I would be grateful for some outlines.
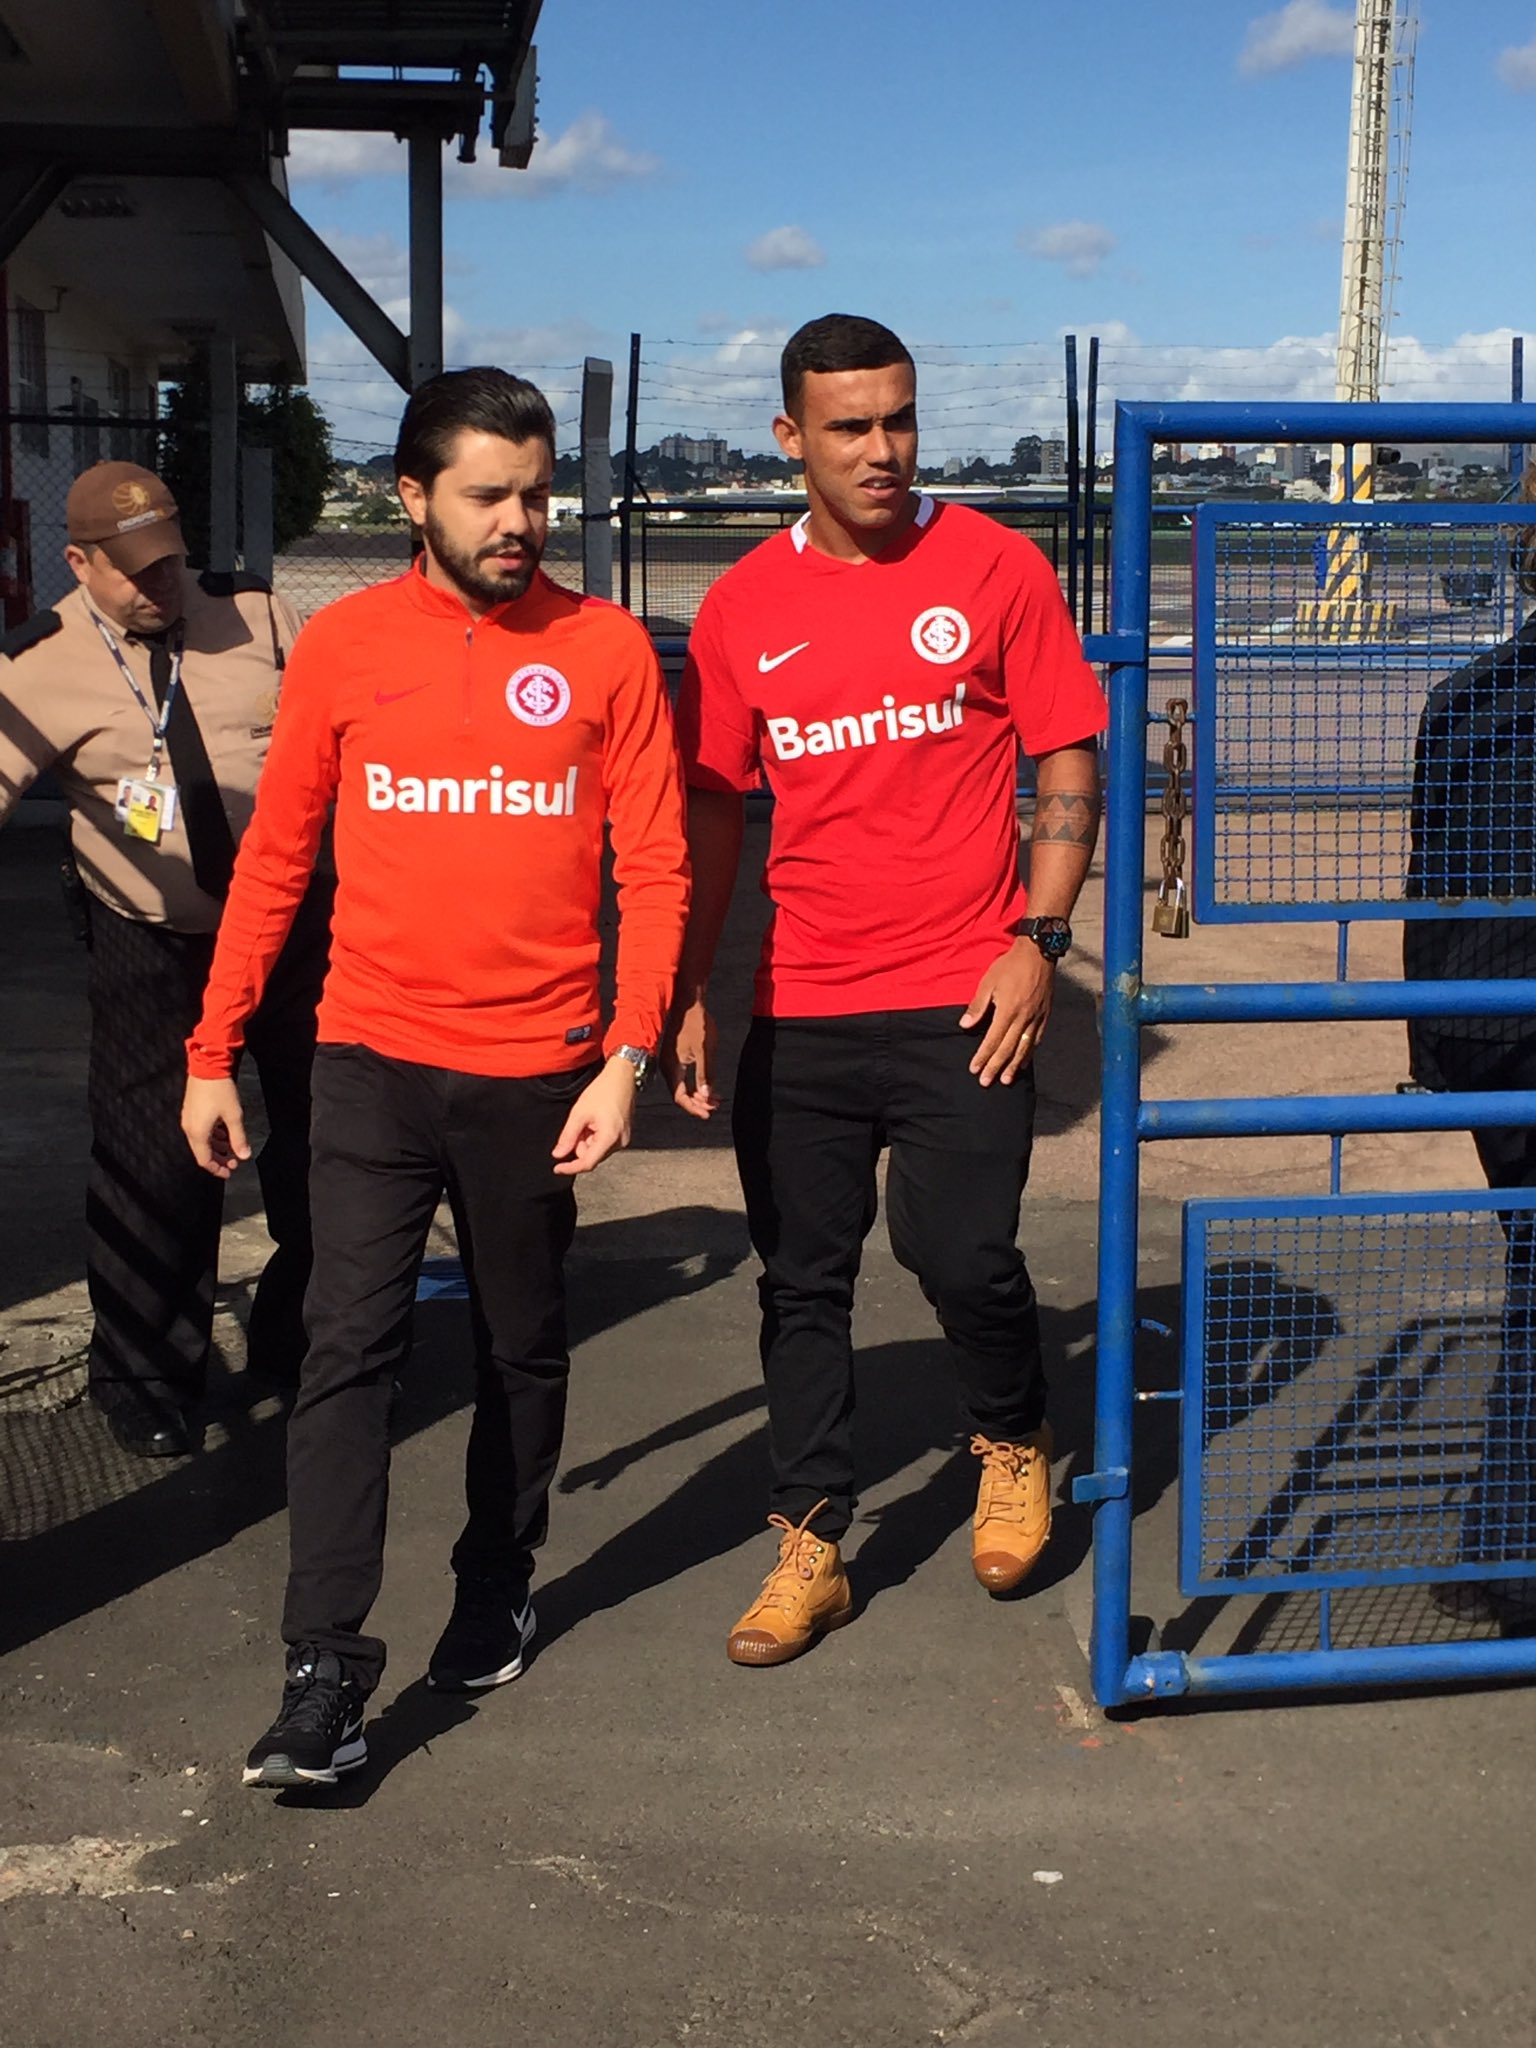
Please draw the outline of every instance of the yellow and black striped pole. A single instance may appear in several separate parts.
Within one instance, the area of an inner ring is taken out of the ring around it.
[[[1298,605],[1297,626],[1310,637],[1338,643],[1381,639],[1391,632],[1395,605],[1372,597],[1372,562],[1367,537],[1358,525],[1329,527],[1319,595]],[[1330,496],[1335,503],[1372,500],[1374,489],[1374,449],[1368,443],[1334,447]]]

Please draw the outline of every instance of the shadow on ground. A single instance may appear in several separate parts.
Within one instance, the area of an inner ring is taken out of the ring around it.
[[[25,1388],[0,1398],[0,1558],[7,1592],[0,1620],[0,1653],[20,1646],[230,1541],[238,1532],[281,1510],[285,1501],[284,1445],[286,1405],[247,1375],[224,1373],[211,1380],[207,1419],[222,1438],[215,1449],[161,1466],[119,1452],[88,1402],[53,1411],[29,1404]],[[572,1339],[578,1344],[651,1309],[698,1294],[728,1277],[747,1253],[739,1218],[698,1205],[646,1218],[599,1221],[585,1227],[569,1263]],[[416,1341],[394,1414],[394,1440],[402,1441],[472,1403],[473,1383],[467,1313],[459,1303],[424,1303],[417,1311]],[[658,1236],[678,1250],[658,1254]]]

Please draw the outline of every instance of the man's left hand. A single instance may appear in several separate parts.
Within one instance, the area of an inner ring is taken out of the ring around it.
[[[553,1149],[554,1173],[568,1178],[591,1171],[617,1149],[626,1148],[630,1142],[636,1087],[635,1068],[630,1062],[615,1055],[576,1099]]]
[[[1032,1056],[1045,1031],[1054,992],[1055,966],[1044,958],[1032,940],[1020,939],[986,971],[968,1008],[959,1021],[961,1029],[974,1029],[991,1010],[991,1020],[969,1066],[984,1088],[999,1078],[1007,1086]]]

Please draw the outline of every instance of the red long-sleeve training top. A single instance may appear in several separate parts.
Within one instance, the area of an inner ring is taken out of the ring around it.
[[[689,899],[681,785],[664,682],[645,631],[620,607],[567,593],[539,573],[525,595],[474,619],[459,599],[413,572],[332,603],[305,625],[287,665],[276,726],[239,856],[188,1066],[195,1077],[227,1075],[302,894],[332,801],[339,884],[319,1033],[322,1043],[362,1043],[387,1056],[484,1075],[527,1075],[565,1070],[593,1058],[600,1033],[598,982],[600,872],[605,819],[611,832],[620,917],[615,1016],[602,1047],[656,1045],[676,968]]]

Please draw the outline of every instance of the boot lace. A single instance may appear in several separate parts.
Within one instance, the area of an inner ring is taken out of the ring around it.
[[[798,1526],[779,1514],[769,1515],[768,1524],[780,1532],[780,1547],[778,1561],[765,1578],[756,1606],[757,1611],[772,1609],[791,1614],[803,1599],[803,1587],[813,1579],[818,1556],[826,1549],[826,1542],[811,1531],[809,1524],[828,1503],[823,1499],[814,1506]]]
[[[995,1442],[977,1434],[971,1441],[971,1451],[982,1458],[982,1477],[978,1513],[981,1518],[1022,1522],[1026,1517],[1026,1495],[1021,1480],[1041,1453],[1037,1445]]]

